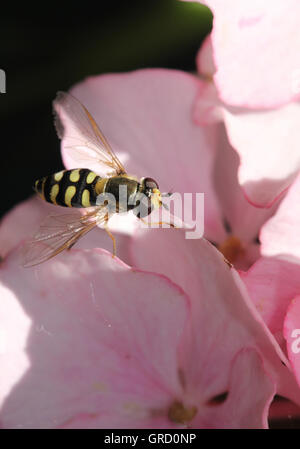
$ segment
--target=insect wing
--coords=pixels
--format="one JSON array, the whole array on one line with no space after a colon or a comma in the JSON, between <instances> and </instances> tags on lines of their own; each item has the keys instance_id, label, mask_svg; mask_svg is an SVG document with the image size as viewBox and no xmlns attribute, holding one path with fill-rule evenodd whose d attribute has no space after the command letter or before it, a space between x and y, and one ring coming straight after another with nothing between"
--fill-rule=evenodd
<instances>
[{"instance_id":1,"label":"insect wing","mask_svg":"<svg viewBox=\"0 0 300 449\"><path fill-rule=\"evenodd\" d=\"M90 113L84 105L71 94L63 92L58 92L57 96L53 103L55 118L55 125L59 138L63 139L63 146L67 162L72 162L75 167L89 168L96 171L100 176L104 177L108 175L121 175L127 172L113 151L111 147Z\"/></svg>"},{"instance_id":2,"label":"insect wing","mask_svg":"<svg viewBox=\"0 0 300 449\"><path fill-rule=\"evenodd\" d=\"M104 207L95 210L85 215L83 215L79 212L62 215L51 215L47 217L40 227L38 231L30 241L26 242L23 248L23 258L22 263L24 267L30 267L41 263L53 257L62 251L71 247L77 242L79 238L83 236L97 225L104 222L107 212L106 208Z\"/></svg>"}]
</instances>

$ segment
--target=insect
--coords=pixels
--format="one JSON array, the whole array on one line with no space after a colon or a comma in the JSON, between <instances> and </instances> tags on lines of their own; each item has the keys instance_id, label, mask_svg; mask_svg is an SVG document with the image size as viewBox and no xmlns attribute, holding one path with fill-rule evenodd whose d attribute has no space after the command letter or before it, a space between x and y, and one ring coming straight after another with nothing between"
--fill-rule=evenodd
<instances>
[{"instance_id":1,"label":"insect","mask_svg":"<svg viewBox=\"0 0 300 449\"><path fill-rule=\"evenodd\" d=\"M110 145L87 109L82 103L69 93L59 92L53 103L55 118L55 127L59 138L64 140L66 150L97 163L97 173L87 168L78 168L71 170L64 170L42 178L36 181L34 188L36 192L43 200L58 206L72 208L86 208L86 213L76 210L72 213L48 216L32 240L26 243L23 253L23 266L27 267L39 264L55 256L65 249L69 249L84 235L97 225L103 225L113 242L113 255L117 254L115 239L108 228L109 211L107 203L101 204L96 200L102 194L112 194L115 199L116 208L115 213L124 212L119 196L120 186L126 187L125 209L133 211L138 218L142 219L148 215L155 209L162 206L162 196L171 194L161 194L158 184L154 179L147 177L139 179L133 176L128 175L124 167L113 151ZM142 198L146 198L147 202L145 208L138 208Z\"/></svg>"}]
</instances>

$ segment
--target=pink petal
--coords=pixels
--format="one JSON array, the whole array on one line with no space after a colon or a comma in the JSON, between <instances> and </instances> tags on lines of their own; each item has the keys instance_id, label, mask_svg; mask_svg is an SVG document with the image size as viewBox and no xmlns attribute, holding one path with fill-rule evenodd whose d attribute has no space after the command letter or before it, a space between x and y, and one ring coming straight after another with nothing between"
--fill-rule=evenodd
<instances>
[{"instance_id":1,"label":"pink petal","mask_svg":"<svg viewBox=\"0 0 300 449\"><path fill-rule=\"evenodd\" d=\"M276 110L260 112L233 111L224 107L224 119L229 141L237 151L240 156L241 162L239 173L239 181L250 201L259 207L270 207L276 198L280 196L284 190L288 188L295 178L300 168L300 155L299 148L300 134L299 130L300 110L300 104L292 103L286 106Z\"/></svg>"},{"instance_id":2,"label":"pink petal","mask_svg":"<svg viewBox=\"0 0 300 449\"><path fill-rule=\"evenodd\" d=\"M300 107L299 103L292 103L281 108L267 111L251 111L244 109L234 109L229 107L220 99L216 87L211 81L207 80L205 85L197 95L194 112L194 119L200 126L224 120L229 141L240 157L239 181L242 186L249 201L259 207L269 207L289 186L293 181L300 168L300 159L299 144L300 136L299 131ZM213 58L212 51L209 39L207 39L201 47L197 58L199 70L209 70L210 62ZM242 90L247 91L244 86Z\"/></svg>"},{"instance_id":3,"label":"pink petal","mask_svg":"<svg viewBox=\"0 0 300 449\"><path fill-rule=\"evenodd\" d=\"M186 375L190 381L186 384L192 390L201 389L206 400L215 395L222 393L227 388L229 364L235 354L240 350L249 346L257 348L263 356L266 368L276 380L279 391L285 383L287 377L294 389L295 383L287 368L280 363L279 356L287 366L288 362L252 304L239 277L235 271L229 267L221 254L205 240L186 240L180 231L171 229L163 233L155 230L145 232L136 236L132 243L132 257L136 265L148 270L165 274L184 289L190 297L192 302L192 316L194 328L198 330L190 338L189 344L185 344L183 357L185 361ZM195 365L193 361L196 353L198 357L199 364ZM206 367L205 371L201 370L202 365ZM222 377L216 374L222 371ZM152 257L155 248L155 258Z\"/></svg>"},{"instance_id":4,"label":"pink petal","mask_svg":"<svg viewBox=\"0 0 300 449\"><path fill-rule=\"evenodd\" d=\"M1 257L5 258L10 251L26 240L31 239L42 223L46 220L48 215L63 215L69 212L66 208L55 206L42 200L35 196L18 205L3 217L0 227L0 239ZM112 253L112 242L106 231L97 227L80 239L74 248L92 249L93 248L104 248ZM113 218L109 222L110 229L117 234L115 234L118 256L124 261L130 263L128 252L129 236L124 233L117 233L120 230L124 231L125 223L122 228L122 223L126 222L126 226L128 231L128 219L124 218L119 218L118 223L118 231L117 230Z\"/></svg>"},{"instance_id":5,"label":"pink petal","mask_svg":"<svg viewBox=\"0 0 300 449\"><path fill-rule=\"evenodd\" d=\"M247 273L241 273L241 277L255 306L262 317L284 351L286 352L283 337L283 324L287 309L295 296L299 294L300 290L300 283L299 279L300 270L300 266L287 261L274 258L260 258ZM294 379L288 379L288 376L283 376L281 380L281 386L279 394L286 397L300 405L300 388L295 388Z\"/></svg>"},{"instance_id":6,"label":"pink petal","mask_svg":"<svg viewBox=\"0 0 300 449\"><path fill-rule=\"evenodd\" d=\"M196 62L197 64L197 70L201 78L205 81L196 98L193 118L198 125L207 125L224 121L223 120L223 103L220 101L218 92L213 81L213 75L215 72L215 67L213 59L213 52L211 39L211 35L208 35L202 44L197 54Z\"/></svg>"},{"instance_id":7,"label":"pink petal","mask_svg":"<svg viewBox=\"0 0 300 449\"><path fill-rule=\"evenodd\" d=\"M3 427L47 428L60 427L148 427L165 426L168 420L153 411L169 407L170 398L179 396L181 389L177 372L177 347L182 335L189 312L188 302L182 290L163 277L134 270L100 250L75 250L32 269L23 269L18 266L15 253L8 257L1 269L1 332L8 337L1 355L1 389L0 396L3 403L0 419Z\"/></svg>"},{"instance_id":8,"label":"pink petal","mask_svg":"<svg viewBox=\"0 0 300 449\"><path fill-rule=\"evenodd\" d=\"M209 34L204 40L197 54L196 60L197 66L197 70L200 75L205 78L211 78L215 72L216 70L215 64L213 58L213 51L211 38L211 34Z\"/></svg>"},{"instance_id":9,"label":"pink petal","mask_svg":"<svg viewBox=\"0 0 300 449\"><path fill-rule=\"evenodd\" d=\"M0 224L0 239L1 257L3 258L24 239L30 237L36 230L43 218L49 214L57 212L57 207L43 201L36 196L35 196L21 203L16 206L3 217Z\"/></svg>"},{"instance_id":10,"label":"pink petal","mask_svg":"<svg viewBox=\"0 0 300 449\"><path fill-rule=\"evenodd\" d=\"M1 371L0 394L0 407L1 409L6 399L21 377L30 368L30 361L26 351L26 342L30 333L31 321L29 317L25 314L22 306L17 300L9 289L4 285L0 285L1 294L0 309L0 357ZM3 428L2 423L0 417L0 428Z\"/></svg>"},{"instance_id":11,"label":"pink petal","mask_svg":"<svg viewBox=\"0 0 300 449\"><path fill-rule=\"evenodd\" d=\"M247 251L250 245L256 244L255 240L258 236L261 227L269 217L273 215L277 207L276 203L268 209L262 209L255 207L251 204L247 200L241 187L238 182L239 157L228 141L224 127L220 125L219 128L218 150L215 165L215 171L214 175L216 192L218 196L223 215L230 226L232 234L241 239ZM254 260L256 259L255 252L253 252Z\"/></svg>"},{"instance_id":12,"label":"pink petal","mask_svg":"<svg viewBox=\"0 0 300 449\"><path fill-rule=\"evenodd\" d=\"M276 0L272 2L262 2L258 0L243 2L236 0L231 0L224 2L217 0L206 0L206 4L212 9L214 16L212 35L212 42L214 53L214 59L217 69L214 79L222 100L229 105L250 107L255 108L279 106L299 97L299 76L300 58L299 53L300 39L299 24L300 6L298 0Z\"/></svg>"},{"instance_id":13,"label":"pink petal","mask_svg":"<svg viewBox=\"0 0 300 449\"><path fill-rule=\"evenodd\" d=\"M300 176L299 174L296 180L288 191L285 197L281 203L277 212L263 227L261 233L262 253L267 256L279 256L283 258L291 259L299 261L300 257L300 200Z\"/></svg>"},{"instance_id":14,"label":"pink petal","mask_svg":"<svg viewBox=\"0 0 300 449\"><path fill-rule=\"evenodd\" d=\"M203 85L196 98L194 111L193 115L193 119L197 124L201 126L210 125L224 121L223 120L223 104L219 101L218 94L216 89L215 84L210 81L206 81Z\"/></svg>"},{"instance_id":15,"label":"pink petal","mask_svg":"<svg viewBox=\"0 0 300 449\"><path fill-rule=\"evenodd\" d=\"M140 176L150 176L158 181L161 191L165 192L170 191L182 193L205 192L205 213L206 229L212 239L224 236L224 232L218 212L218 206L213 187L211 174L213 169L215 150L215 128L201 128L192 122L191 118L195 97L204 84L194 76L176 70L149 69L123 74L105 75L87 79L73 88L72 92L89 110L101 128L117 154L119 154L124 163L128 173ZM62 153L66 167L70 168L79 167L82 162L63 146ZM86 166L97 171L97 164L84 162Z\"/></svg>"},{"instance_id":16,"label":"pink petal","mask_svg":"<svg viewBox=\"0 0 300 449\"><path fill-rule=\"evenodd\" d=\"M274 385L270 377L266 374L261 357L258 356L257 352L252 349L247 349L240 352L233 361L233 371L231 379L232 391L232 395L229 395L227 407L228 413L227 420L238 421L238 428L268 428L268 417L269 407L274 395L275 390ZM234 405L241 400L241 406L244 410L237 417ZM252 370L247 370L250 360ZM248 406L255 401L255 406L250 407ZM252 395L255 390L254 399ZM248 385L253 385L250 389ZM260 377L259 382L257 377Z\"/></svg>"},{"instance_id":17,"label":"pink petal","mask_svg":"<svg viewBox=\"0 0 300 449\"><path fill-rule=\"evenodd\" d=\"M175 401L185 401L185 406L196 405L197 414L190 427L241 427L248 417L250 427L265 426L265 416L274 391L273 382L263 368L256 351L269 353L264 363L270 367L276 359L281 367L277 354L259 325L249 314L240 318L243 325L236 327L233 312L237 304L232 304L231 319L220 334L215 330L220 327L218 314L211 314L206 302L192 306L192 311L183 291L165 278L131 269L101 250L68 252L40 266L26 270L19 268L15 254L11 254L2 265L1 275L3 331L13 329L2 357L4 368L8 359L12 362L8 377L2 372L1 396L4 401L0 418L3 427L70 427L74 428L91 427L117 428L121 427L164 428L177 428L183 426L167 415ZM227 307L231 308L232 298L238 297L238 289L223 275L222 279L228 302ZM250 375L244 379L250 389L258 392L239 400L244 383L240 384L240 374L246 372ZM229 388L228 400L218 405L210 404L214 397ZM203 256L208 256L208 264L211 270L216 251L207 243ZM19 331L15 326L16 320L26 330L27 342L18 337ZM254 346L258 349L240 355L239 339L243 347ZM228 266L220 261L215 268L217 277L224 268L228 274ZM13 363L23 353L27 363ZM22 308L6 306L21 304ZM15 380L12 386L12 373Z\"/></svg>"},{"instance_id":18,"label":"pink petal","mask_svg":"<svg viewBox=\"0 0 300 449\"><path fill-rule=\"evenodd\" d=\"M240 351L235 357L232 362L230 377L228 388L229 392L228 396L224 402L218 406L212 403L205 410L205 414L202 415L202 428L210 428L209 423L214 422L218 425L214 428L234 428L239 429L264 428L268 428L268 415L269 407L275 392L275 388L272 380L264 370L262 359L254 349L249 348ZM236 405L239 404L238 411ZM203 425L206 422L207 426Z\"/></svg>"},{"instance_id":19,"label":"pink petal","mask_svg":"<svg viewBox=\"0 0 300 449\"><path fill-rule=\"evenodd\" d=\"M242 279L246 286L250 296L257 309L263 318L271 332L275 335L281 346L283 342L283 337L282 333L283 327L283 323L286 313L288 307L293 298L300 292L300 265L294 264L290 262L273 257L273 258L262 257L246 272L240 273Z\"/></svg>"},{"instance_id":20,"label":"pink petal","mask_svg":"<svg viewBox=\"0 0 300 449\"><path fill-rule=\"evenodd\" d=\"M300 312L300 294L292 300L287 312L284 324L284 334L287 344L287 349L290 360L297 380L300 386L300 358L299 354L300 350Z\"/></svg>"}]
</instances>

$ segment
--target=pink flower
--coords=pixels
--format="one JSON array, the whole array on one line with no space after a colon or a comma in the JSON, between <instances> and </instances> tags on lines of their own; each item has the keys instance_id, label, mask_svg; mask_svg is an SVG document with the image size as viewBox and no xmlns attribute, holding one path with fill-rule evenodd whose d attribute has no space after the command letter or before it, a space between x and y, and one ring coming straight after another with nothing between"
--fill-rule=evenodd
<instances>
[{"instance_id":1,"label":"pink flower","mask_svg":"<svg viewBox=\"0 0 300 449\"><path fill-rule=\"evenodd\" d=\"M261 249L263 255L251 268L247 273L241 273L242 278L255 305L269 328L291 361L298 383L300 382L300 373L299 358L297 350L297 331L300 327L299 310L300 284L300 268L299 235L300 213L299 201L300 189L300 177L299 175L282 202L276 214L263 226L260 237L262 242Z\"/></svg>"},{"instance_id":2,"label":"pink flower","mask_svg":"<svg viewBox=\"0 0 300 449\"><path fill-rule=\"evenodd\" d=\"M240 157L238 179L249 201L260 207L268 207L285 192L295 179L300 167L300 136L299 121L300 117L299 94L300 64L298 47L300 40L299 3L295 1L277 0L271 3L258 1L241 2L237 0L226 2L215 0L208 0L204 2L212 9L214 20L211 36L206 39L197 58L199 74L208 81L199 96L195 111L195 119L201 124L216 121L224 121L229 141Z\"/></svg>"},{"instance_id":3,"label":"pink flower","mask_svg":"<svg viewBox=\"0 0 300 449\"><path fill-rule=\"evenodd\" d=\"M240 107L261 108L269 108L281 106L299 98L299 92L294 91L291 78L300 67L300 59L298 48L300 43L299 22L299 2L295 0L276 0L271 4L258 0L243 2L236 0L230 0L225 3L220 0L206 0L203 2L212 10L214 18L212 38L214 51L214 58L217 69L214 79L221 98L225 103Z\"/></svg>"},{"instance_id":4,"label":"pink flower","mask_svg":"<svg viewBox=\"0 0 300 449\"><path fill-rule=\"evenodd\" d=\"M180 288L163 276L134 270L100 250L73 250L35 268L26 270L19 268L15 250L7 257L1 270L2 364L1 400L2 406L1 421L2 427L102 427L106 428L133 427L153 428L158 427L266 427L267 410L274 393L275 373L286 370L280 363L276 347L243 296L236 282L236 276L227 266L218 252L203 239L199 256L207 261L201 275L208 281L199 292L199 301L189 297ZM210 286L217 270L218 285L213 291Z\"/></svg>"},{"instance_id":5,"label":"pink flower","mask_svg":"<svg viewBox=\"0 0 300 449\"><path fill-rule=\"evenodd\" d=\"M54 210L54 206L42 204L36 198L20 205L3 220L0 232L0 243L4 248L1 269L1 386L0 395L1 407L0 420L2 427L71 427L218 428L267 427L268 408L276 392L300 402L299 390L286 358L275 339L253 305L239 276L219 251L206 240L185 240L183 231L171 229L140 230L116 238L118 253L128 265L103 250L82 248L106 247L102 231L97 229L82 239L78 246L34 268L26 269L18 266L18 247L47 210ZM162 191L205 192L205 214L206 236L219 244L227 238L222 218L228 215L232 229L252 241L263 223L272 211L257 210L246 202L234 177L237 160L229 146L226 165L223 152L218 151L219 138L225 135L218 125L199 127L191 119L194 100L204 83L192 76L177 71L146 70L123 75L113 75L90 78L73 89L73 93L86 105L125 164L128 172L157 179ZM64 147L63 156L68 168L81 165Z\"/></svg>"},{"instance_id":6,"label":"pink flower","mask_svg":"<svg viewBox=\"0 0 300 449\"><path fill-rule=\"evenodd\" d=\"M195 119L201 126L224 121L228 140L240 156L239 180L249 200L258 206L269 206L290 188L277 213L261 227L260 236L262 256L247 273L241 273L253 301L283 349L288 354L299 383L299 364L296 353L291 350L295 341L295 332L297 320L297 298L299 294L299 169L300 165L299 138L299 59L298 48L299 32L298 3L279 0L270 4L259 2L240 2L233 0L226 4L213 0L209 0L205 3L212 9L214 16L213 30L202 46L197 57L198 72L206 80L206 84L199 94L195 109Z\"/></svg>"}]
</instances>

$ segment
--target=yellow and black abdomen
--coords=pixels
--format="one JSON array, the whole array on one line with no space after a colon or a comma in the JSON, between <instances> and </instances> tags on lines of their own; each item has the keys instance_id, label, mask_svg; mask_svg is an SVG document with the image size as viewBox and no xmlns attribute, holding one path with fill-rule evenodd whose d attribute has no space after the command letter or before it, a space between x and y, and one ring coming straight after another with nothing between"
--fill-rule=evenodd
<instances>
[{"instance_id":1,"label":"yellow and black abdomen","mask_svg":"<svg viewBox=\"0 0 300 449\"><path fill-rule=\"evenodd\" d=\"M101 180L100 176L88 169L82 169L64 170L36 181L35 184L35 191L46 201L56 205L68 207L77 207L79 208L95 206L98 194L96 190L96 186Z\"/></svg>"}]
</instances>

